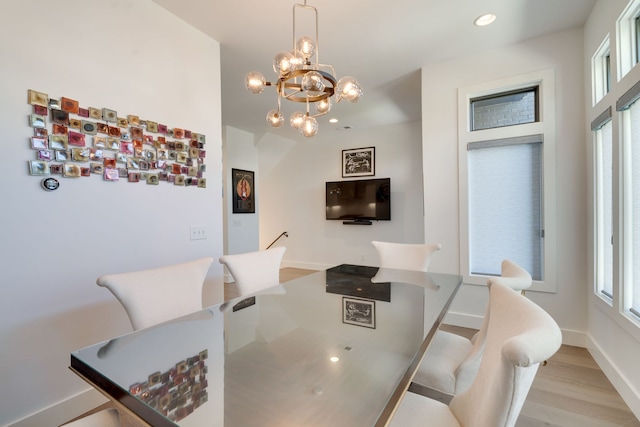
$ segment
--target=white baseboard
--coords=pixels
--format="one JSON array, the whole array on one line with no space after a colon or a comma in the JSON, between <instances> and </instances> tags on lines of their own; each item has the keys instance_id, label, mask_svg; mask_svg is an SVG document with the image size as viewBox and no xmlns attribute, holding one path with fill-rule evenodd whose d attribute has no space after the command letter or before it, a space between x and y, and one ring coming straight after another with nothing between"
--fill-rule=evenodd
<instances>
[{"instance_id":1,"label":"white baseboard","mask_svg":"<svg viewBox=\"0 0 640 427\"><path fill-rule=\"evenodd\" d=\"M29 427L58 426L95 408L109 401L100 393L92 388L37 412L7 426L8 427Z\"/></svg>"},{"instance_id":2,"label":"white baseboard","mask_svg":"<svg viewBox=\"0 0 640 427\"><path fill-rule=\"evenodd\" d=\"M607 356L600 346L588 336L587 348L598 365L636 417L640 420L640 393L626 381L625 377L618 368Z\"/></svg>"}]
</instances>

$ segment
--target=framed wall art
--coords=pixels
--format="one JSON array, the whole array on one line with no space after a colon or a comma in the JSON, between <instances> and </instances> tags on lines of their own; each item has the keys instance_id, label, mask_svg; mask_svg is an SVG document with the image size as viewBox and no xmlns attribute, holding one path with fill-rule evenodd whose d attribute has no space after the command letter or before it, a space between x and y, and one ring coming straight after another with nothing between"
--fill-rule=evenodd
<instances>
[{"instance_id":1,"label":"framed wall art","mask_svg":"<svg viewBox=\"0 0 640 427\"><path fill-rule=\"evenodd\" d=\"M365 148L342 150L342 177L350 177L371 176L375 176L375 147L369 147Z\"/></svg>"},{"instance_id":2,"label":"framed wall art","mask_svg":"<svg viewBox=\"0 0 640 427\"><path fill-rule=\"evenodd\" d=\"M343 323L376 329L375 301L347 297L343 297L343 308L342 306Z\"/></svg>"},{"instance_id":3,"label":"framed wall art","mask_svg":"<svg viewBox=\"0 0 640 427\"><path fill-rule=\"evenodd\" d=\"M232 169L232 191L233 213L255 213L255 196L254 173L255 172L237 169Z\"/></svg>"}]
</instances>

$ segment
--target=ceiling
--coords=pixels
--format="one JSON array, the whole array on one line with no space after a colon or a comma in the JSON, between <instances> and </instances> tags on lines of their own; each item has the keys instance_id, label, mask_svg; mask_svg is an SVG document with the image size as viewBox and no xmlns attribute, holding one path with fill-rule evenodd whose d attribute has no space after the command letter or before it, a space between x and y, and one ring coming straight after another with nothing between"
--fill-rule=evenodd
<instances>
[{"instance_id":1,"label":"ceiling","mask_svg":"<svg viewBox=\"0 0 640 427\"><path fill-rule=\"evenodd\" d=\"M318 137L338 132L419 120L421 116L420 97L420 70L424 65L437 63L583 25L597 0L393 0L309 0L307 4L318 9L320 62L334 66L338 79L346 75L353 76L362 84L364 94L358 103L332 102L332 111L319 119ZM268 81L276 81L272 66L274 54L293 49L293 0L152 0L219 42L221 47L222 109L222 124L260 135L269 132L295 140L306 139L288 126L288 117L300 104L283 101L284 126L276 129L269 127L265 120L267 112L277 106L275 88L267 87L262 94L252 94L244 88L244 77L248 71L260 71ZM479 28L473 25L474 18L488 12L496 14L498 18L491 26ZM296 37L314 34L312 26L308 31L297 30ZM297 9L296 18L299 25L304 16L305 9ZM332 116L340 121L334 125L327 121Z\"/></svg>"}]
</instances>

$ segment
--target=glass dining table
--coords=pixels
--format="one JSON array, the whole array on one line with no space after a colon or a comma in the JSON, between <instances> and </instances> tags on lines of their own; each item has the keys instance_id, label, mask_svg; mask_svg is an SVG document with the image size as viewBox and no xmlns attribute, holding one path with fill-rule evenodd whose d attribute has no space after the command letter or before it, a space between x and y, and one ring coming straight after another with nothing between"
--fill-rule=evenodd
<instances>
[{"instance_id":1,"label":"glass dining table","mask_svg":"<svg viewBox=\"0 0 640 427\"><path fill-rule=\"evenodd\" d=\"M387 425L410 382L461 283L461 277L457 275L398 270L345 264L296 279L251 295L210 307L189 315L71 352L70 369L129 413L151 426L266 427L333 427L337 426L366 427Z\"/></svg>"}]
</instances>

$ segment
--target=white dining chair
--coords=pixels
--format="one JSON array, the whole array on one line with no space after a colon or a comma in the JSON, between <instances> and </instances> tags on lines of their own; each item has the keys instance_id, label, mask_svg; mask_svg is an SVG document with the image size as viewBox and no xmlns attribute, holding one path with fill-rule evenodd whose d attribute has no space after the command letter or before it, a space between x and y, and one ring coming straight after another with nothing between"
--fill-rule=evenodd
<instances>
[{"instance_id":1,"label":"white dining chair","mask_svg":"<svg viewBox=\"0 0 640 427\"><path fill-rule=\"evenodd\" d=\"M118 411L113 408L108 408L86 416L65 424L61 427L120 427L120 419Z\"/></svg>"},{"instance_id":2,"label":"white dining chair","mask_svg":"<svg viewBox=\"0 0 640 427\"><path fill-rule=\"evenodd\" d=\"M501 264L501 276L489 278L487 283L500 283L513 289L521 291L521 295L525 295L525 291L531 287L533 282L531 274L525 269L511 260L504 259Z\"/></svg>"},{"instance_id":3,"label":"white dining chair","mask_svg":"<svg viewBox=\"0 0 640 427\"><path fill-rule=\"evenodd\" d=\"M422 362L413 380L417 387L437 392L433 396L439 396L444 401L448 401L455 395L467 389L471 384L479 368L485 345L486 331L490 315L489 306L487 306L481 327L476 335L471 339L450 332L439 330L435 335ZM523 290L529 288L532 283L531 275L524 269L510 260L503 260L501 266L501 276L488 279L487 284L499 283L515 290Z\"/></svg>"},{"instance_id":4,"label":"white dining chair","mask_svg":"<svg viewBox=\"0 0 640 427\"><path fill-rule=\"evenodd\" d=\"M428 271L431 259L433 254L441 249L441 244L411 244L375 241L371 242L378 254L381 268L401 269L406 270Z\"/></svg>"},{"instance_id":5,"label":"white dining chair","mask_svg":"<svg viewBox=\"0 0 640 427\"><path fill-rule=\"evenodd\" d=\"M469 389L454 396L449 405L418 394L407 392L403 398L390 424L391 427L415 427L429 425L441 427L514 427L540 363L549 358L559 349L562 342L561 331L557 324L545 311L528 299L517 294L510 288L499 283L489 284L490 298L489 302L491 315L488 321L485 349L478 373Z\"/></svg>"},{"instance_id":6,"label":"white dining chair","mask_svg":"<svg viewBox=\"0 0 640 427\"><path fill-rule=\"evenodd\" d=\"M135 331L175 318L198 311L202 309L202 290L205 278L214 258L207 257L187 262L152 269L116 274L106 274L97 278L97 284L110 290L123 306Z\"/></svg>"},{"instance_id":7,"label":"white dining chair","mask_svg":"<svg viewBox=\"0 0 640 427\"><path fill-rule=\"evenodd\" d=\"M276 247L264 250L240 254L224 255L219 258L219 262L227 267L236 285L241 296L249 295L265 289L276 286L280 283L280 279L279 275L281 262L287 247Z\"/></svg>"}]
</instances>

